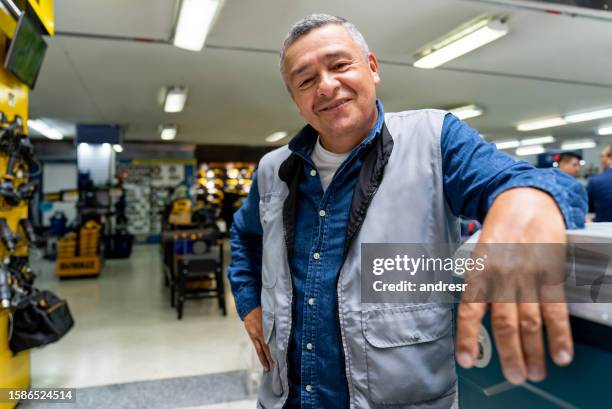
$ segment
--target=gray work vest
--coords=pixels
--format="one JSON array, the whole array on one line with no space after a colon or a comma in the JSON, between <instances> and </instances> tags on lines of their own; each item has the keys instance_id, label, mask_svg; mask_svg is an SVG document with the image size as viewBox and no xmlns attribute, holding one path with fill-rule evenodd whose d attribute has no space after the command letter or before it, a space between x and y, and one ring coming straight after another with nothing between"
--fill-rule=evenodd
<instances>
[{"instance_id":1,"label":"gray work vest","mask_svg":"<svg viewBox=\"0 0 612 409\"><path fill-rule=\"evenodd\" d=\"M349 217L344 262L337 280L338 319L340 324L347 382L351 408L407 408L448 409L454 404L456 388L451 306L440 304L361 304L361 243L455 243L459 241L458 221L449 208L444 195L440 138L445 112L437 110L420 110L386 114L384 126L365 155L353 196ZM302 159L284 146L262 157L258 170L258 187L260 194L260 219L263 230L262 278L263 335L277 366L264 375L258 397L258 406L267 409L281 409L288 398L288 351L292 330L292 313L293 295L289 261L292 255L298 180L302 169Z\"/></svg>"}]
</instances>

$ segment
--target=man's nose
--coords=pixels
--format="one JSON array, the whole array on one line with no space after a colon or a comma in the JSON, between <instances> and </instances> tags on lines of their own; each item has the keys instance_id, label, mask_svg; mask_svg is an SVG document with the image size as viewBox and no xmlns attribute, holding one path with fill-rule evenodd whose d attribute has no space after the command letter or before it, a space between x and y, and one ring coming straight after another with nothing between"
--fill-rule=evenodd
<instances>
[{"instance_id":1,"label":"man's nose","mask_svg":"<svg viewBox=\"0 0 612 409\"><path fill-rule=\"evenodd\" d=\"M325 72L320 75L320 79L318 85L318 95L325 97L332 97L335 93L336 90L339 86L339 81L335 77L335 76L327 72Z\"/></svg>"}]
</instances>

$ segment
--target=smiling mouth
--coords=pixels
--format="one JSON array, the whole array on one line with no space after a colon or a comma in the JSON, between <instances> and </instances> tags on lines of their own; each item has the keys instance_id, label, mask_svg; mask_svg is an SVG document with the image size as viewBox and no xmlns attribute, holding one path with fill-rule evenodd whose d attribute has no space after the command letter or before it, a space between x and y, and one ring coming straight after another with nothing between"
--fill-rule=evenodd
<instances>
[{"instance_id":1,"label":"smiling mouth","mask_svg":"<svg viewBox=\"0 0 612 409\"><path fill-rule=\"evenodd\" d=\"M320 110L320 112L324 112L333 110L342 106L351 100L349 99L342 99L333 104L326 107Z\"/></svg>"}]
</instances>

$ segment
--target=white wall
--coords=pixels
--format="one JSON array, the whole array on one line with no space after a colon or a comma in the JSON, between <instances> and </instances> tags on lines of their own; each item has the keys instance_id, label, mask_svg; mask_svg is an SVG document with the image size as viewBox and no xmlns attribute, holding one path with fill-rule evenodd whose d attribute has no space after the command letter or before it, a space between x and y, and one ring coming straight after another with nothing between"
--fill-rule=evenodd
<instances>
[{"instance_id":1,"label":"white wall","mask_svg":"<svg viewBox=\"0 0 612 409\"><path fill-rule=\"evenodd\" d=\"M43 166L43 193L55 193L64 190L77 190L77 165L73 163L45 163ZM44 212L42 220L43 226L49 226L49 220L55 211L64 211L69 223L75 219L76 215L76 203L69 203L55 202L51 211Z\"/></svg>"},{"instance_id":2,"label":"white wall","mask_svg":"<svg viewBox=\"0 0 612 409\"><path fill-rule=\"evenodd\" d=\"M77 152L77 158L78 168L80 172L84 172L89 171L94 185L105 185L110 182L111 182L114 175L114 152L110 145L111 144L88 144L82 143L78 145Z\"/></svg>"}]
</instances>

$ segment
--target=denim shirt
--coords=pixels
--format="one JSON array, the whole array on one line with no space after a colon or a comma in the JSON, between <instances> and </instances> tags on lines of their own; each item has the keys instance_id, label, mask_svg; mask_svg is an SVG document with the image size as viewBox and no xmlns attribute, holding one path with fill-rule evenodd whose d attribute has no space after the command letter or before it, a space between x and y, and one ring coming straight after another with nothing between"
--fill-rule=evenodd
<instances>
[{"instance_id":1,"label":"denim shirt","mask_svg":"<svg viewBox=\"0 0 612 409\"><path fill-rule=\"evenodd\" d=\"M304 163L300 180L293 255L290 263L294 288L295 305L292 336L289 347L289 370L290 392L287 407L296 408L348 407L348 391L336 304L337 274L342 264L346 232L353 191L366 149L381 129L385 110L377 100L378 118L374 127L337 170L327 190L323 192L316 168L310 157L317 135L313 133L301 133L289 143L289 148L303 159ZM441 144L445 197L453 213L482 221L496 197L504 191L516 187L534 187L547 192L556 200L568 228L582 227L587 204L584 190L575 180L555 169L535 169L526 162L514 160L483 140L478 133L452 115L447 113L442 129ZM241 318L260 304L261 288L261 226L259 222L259 194L255 180L247 199L235 216L231 238L232 261L228 269L228 273L238 312Z\"/></svg>"}]
</instances>

